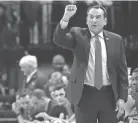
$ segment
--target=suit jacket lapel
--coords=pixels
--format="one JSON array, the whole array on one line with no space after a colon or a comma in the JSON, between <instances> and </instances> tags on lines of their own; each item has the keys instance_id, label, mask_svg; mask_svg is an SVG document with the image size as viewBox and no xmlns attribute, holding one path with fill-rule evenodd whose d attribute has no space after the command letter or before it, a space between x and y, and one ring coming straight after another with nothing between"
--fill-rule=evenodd
<instances>
[{"instance_id":1,"label":"suit jacket lapel","mask_svg":"<svg viewBox=\"0 0 138 123\"><path fill-rule=\"evenodd\" d=\"M32 81L33 79L34 81L37 77L37 72L35 72L32 76L28 83L26 83L27 87Z\"/></svg>"},{"instance_id":2,"label":"suit jacket lapel","mask_svg":"<svg viewBox=\"0 0 138 123\"><path fill-rule=\"evenodd\" d=\"M107 57L107 67L109 74L110 72L110 54L112 50L112 42L110 36L109 38L109 34L105 29L103 33L104 34L104 38L106 47Z\"/></svg>"},{"instance_id":3,"label":"suit jacket lapel","mask_svg":"<svg viewBox=\"0 0 138 123\"><path fill-rule=\"evenodd\" d=\"M112 43L111 38L109 34L105 29L103 32L105 44L106 45L107 57L107 68L110 73L110 57L109 59L110 55L110 54L112 50ZM88 66L89 53L90 51L90 44L91 34L88 28L83 29L85 30L86 42L87 42L86 49L86 62Z\"/></svg>"},{"instance_id":4,"label":"suit jacket lapel","mask_svg":"<svg viewBox=\"0 0 138 123\"><path fill-rule=\"evenodd\" d=\"M85 35L90 39L91 38L91 34L88 28L83 29L85 30Z\"/></svg>"}]
</instances>

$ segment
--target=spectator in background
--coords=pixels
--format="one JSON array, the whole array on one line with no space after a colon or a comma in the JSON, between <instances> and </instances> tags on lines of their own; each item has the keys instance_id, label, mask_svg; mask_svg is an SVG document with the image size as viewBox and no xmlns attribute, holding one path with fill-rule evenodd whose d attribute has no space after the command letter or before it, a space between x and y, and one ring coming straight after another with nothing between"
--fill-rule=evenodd
<instances>
[{"instance_id":1,"label":"spectator in background","mask_svg":"<svg viewBox=\"0 0 138 123\"><path fill-rule=\"evenodd\" d=\"M39 89L35 89L32 93L31 98L31 102L33 105L33 109L32 107L31 114L32 120L36 120L43 121L44 119L42 117L37 119L35 119L35 116L40 113L43 112L44 112L50 116L59 118L63 118L61 116L62 114L60 113L65 112L66 109L64 108L65 107L61 108L59 106L55 101L48 98L46 96L43 90Z\"/></svg>"},{"instance_id":2,"label":"spectator in background","mask_svg":"<svg viewBox=\"0 0 138 123\"><path fill-rule=\"evenodd\" d=\"M56 107L57 103L53 101L52 101L48 98L46 97L45 92L41 89L35 89L32 91L28 89L25 89L21 90L18 94L17 92L16 100L17 101L12 104L12 110L17 114L19 123L23 123L25 121L30 121L37 120L42 121L43 119L41 118L35 119L35 115L36 115L41 112L45 112L50 116L53 109L54 108Z\"/></svg>"},{"instance_id":3,"label":"spectator in background","mask_svg":"<svg viewBox=\"0 0 138 123\"><path fill-rule=\"evenodd\" d=\"M65 65L65 60L63 56L59 55L55 55L53 58L52 62L52 66L53 70L52 71L49 75L48 77L48 81L52 79L52 80L55 79L55 80L59 79L63 79L63 80L66 84L67 86L68 84L68 83L70 72L69 67L66 63Z\"/></svg>"},{"instance_id":4,"label":"spectator in background","mask_svg":"<svg viewBox=\"0 0 138 123\"><path fill-rule=\"evenodd\" d=\"M65 60L64 57L62 55L55 55L52 60L52 71L49 73L49 75L48 75L48 80L51 79L52 77L55 76L55 72L58 72L58 73L56 73L56 76L60 76L60 74L62 74L63 71L63 66L65 65ZM60 72L60 73L59 72ZM57 75L58 74L58 75Z\"/></svg>"},{"instance_id":5,"label":"spectator in background","mask_svg":"<svg viewBox=\"0 0 138 123\"><path fill-rule=\"evenodd\" d=\"M55 99L57 103L62 107L62 106L66 108L68 117L69 119L73 114L73 108L72 110L73 107L71 103L70 103L66 97L66 89L67 87L65 83L61 81L63 81L64 80L60 80L58 84L55 85L54 92L54 101Z\"/></svg>"},{"instance_id":6,"label":"spectator in background","mask_svg":"<svg viewBox=\"0 0 138 123\"><path fill-rule=\"evenodd\" d=\"M36 56L31 55L27 55L23 57L22 57L19 63L19 65L21 68L21 70L24 74L26 78L24 82L23 83L23 88L28 88L32 90L36 88L40 88L43 89L45 80L43 80L43 79L40 75L39 73L38 75L38 65Z\"/></svg>"},{"instance_id":7,"label":"spectator in background","mask_svg":"<svg viewBox=\"0 0 138 123\"><path fill-rule=\"evenodd\" d=\"M49 78L49 80L47 84L45 84L45 91L48 97L52 98L53 100L54 96L53 91L56 85L60 84L61 81L67 88L69 82L68 78L60 73L61 72L54 72L51 74L51 78Z\"/></svg>"},{"instance_id":8,"label":"spectator in background","mask_svg":"<svg viewBox=\"0 0 138 123\"><path fill-rule=\"evenodd\" d=\"M125 113L127 121L129 121L129 123L137 123L138 121L138 68L136 68L132 73L132 78L131 76L129 85L128 94L128 99L125 105Z\"/></svg>"},{"instance_id":9,"label":"spectator in background","mask_svg":"<svg viewBox=\"0 0 138 123\"><path fill-rule=\"evenodd\" d=\"M135 68L132 73L132 76L137 76L138 74L138 68Z\"/></svg>"},{"instance_id":10,"label":"spectator in background","mask_svg":"<svg viewBox=\"0 0 138 123\"><path fill-rule=\"evenodd\" d=\"M138 68L136 68L132 73L132 75L129 82L129 92L128 90L129 95L131 95L134 100L136 97L136 92L138 92Z\"/></svg>"},{"instance_id":11,"label":"spectator in background","mask_svg":"<svg viewBox=\"0 0 138 123\"><path fill-rule=\"evenodd\" d=\"M64 119L70 118L73 114L73 109L72 111L73 106L71 104L66 98L65 95L66 97L66 89L67 85L66 84L63 80L62 78L63 77L59 78L55 80L56 79L51 79L47 84L46 86L45 84L45 90L50 99L53 100L57 102L58 106L56 106L53 110L51 114L51 116L56 117L58 117Z\"/></svg>"},{"instance_id":12,"label":"spectator in background","mask_svg":"<svg viewBox=\"0 0 138 123\"><path fill-rule=\"evenodd\" d=\"M63 75L67 76L68 80L71 73L68 65L66 63L63 67L63 73L62 71Z\"/></svg>"},{"instance_id":13,"label":"spectator in background","mask_svg":"<svg viewBox=\"0 0 138 123\"><path fill-rule=\"evenodd\" d=\"M61 78L62 77L62 73L58 71L54 71L56 72L51 73L50 79L55 80L57 80Z\"/></svg>"},{"instance_id":14,"label":"spectator in background","mask_svg":"<svg viewBox=\"0 0 138 123\"><path fill-rule=\"evenodd\" d=\"M52 66L54 71L58 71L62 72L63 71L63 67L65 64L65 60L63 56L58 54L59 55L55 55L52 60Z\"/></svg>"},{"instance_id":15,"label":"spectator in background","mask_svg":"<svg viewBox=\"0 0 138 123\"><path fill-rule=\"evenodd\" d=\"M52 79L50 79L46 85L45 83L44 89L46 94L49 98L54 99L54 90L55 86L58 82L58 80Z\"/></svg>"},{"instance_id":16,"label":"spectator in background","mask_svg":"<svg viewBox=\"0 0 138 123\"><path fill-rule=\"evenodd\" d=\"M53 70L54 72L57 71L61 72L62 74L68 77L70 75L70 71L69 67L66 63L64 57L61 55L56 55L53 57L52 64Z\"/></svg>"},{"instance_id":17,"label":"spectator in background","mask_svg":"<svg viewBox=\"0 0 138 123\"><path fill-rule=\"evenodd\" d=\"M50 77L49 79L50 81L53 80L57 80L62 79L63 82L67 84L65 85L68 85L69 77L69 72L67 71L66 73L62 73L57 71L58 72L53 72ZM68 73L67 74L67 72L68 72Z\"/></svg>"},{"instance_id":18,"label":"spectator in background","mask_svg":"<svg viewBox=\"0 0 138 123\"><path fill-rule=\"evenodd\" d=\"M12 105L12 110L17 114L18 122L21 123L25 120L30 120L29 114L28 110L29 111L32 106L30 98L32 96L30 96L32 92L28 89L22 89L24 90L20 90L17 94L16 96L16 100Z\"/></svg>"},{"instance_id":19,"label":"spectator in background","mask_svg":"<svg viewBox=\"0 0 138 123\"><path fill-rule=\"evenodd\" d=\"M45 92L41 89L36 89L32 92L31 99L33 106L32 114L31 114L33 119L35 119L35 115L41 112L45 112L49 115L51 116L51 114L53 110L57 105L57 103L46 96Z\"/></svg>"}]
</instances>

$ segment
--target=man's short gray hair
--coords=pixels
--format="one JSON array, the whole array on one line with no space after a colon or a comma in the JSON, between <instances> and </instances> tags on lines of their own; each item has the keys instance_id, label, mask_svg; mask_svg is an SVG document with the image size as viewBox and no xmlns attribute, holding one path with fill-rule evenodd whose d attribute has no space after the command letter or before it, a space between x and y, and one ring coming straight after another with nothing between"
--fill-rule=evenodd
<instances>
[{"instance_id":1,"label":"man's short gray hair","mask_svg":"<svg viewBox=\"0 0 138 123\"><path fill-rule=\"evenodd\" d=\"M36 56L31 55L27 55L23 57L22 57L19 63L20 66L24 65L28 65L34 67L32 68L37 68L38 67L37 60Z\"/></svg>"}]
</instances>

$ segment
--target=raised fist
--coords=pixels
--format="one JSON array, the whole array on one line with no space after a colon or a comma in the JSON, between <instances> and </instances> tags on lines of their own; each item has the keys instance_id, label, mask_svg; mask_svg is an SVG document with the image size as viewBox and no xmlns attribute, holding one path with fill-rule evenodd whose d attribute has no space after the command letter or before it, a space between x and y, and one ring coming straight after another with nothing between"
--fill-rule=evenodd
<instances>
[{"instance_id":1,"label":"raised fist","mask_svg":"<svg viewBox=\"0 0 138 123\"><path fill-rule=\"evenodd\" d=\"M67 5L65 8L65 10L64 15L62 19L65 21L69 21L70 18L76 13L77 9L76 5L74 5L70 4L72 5Z\"/></svg>"}]
</instances>

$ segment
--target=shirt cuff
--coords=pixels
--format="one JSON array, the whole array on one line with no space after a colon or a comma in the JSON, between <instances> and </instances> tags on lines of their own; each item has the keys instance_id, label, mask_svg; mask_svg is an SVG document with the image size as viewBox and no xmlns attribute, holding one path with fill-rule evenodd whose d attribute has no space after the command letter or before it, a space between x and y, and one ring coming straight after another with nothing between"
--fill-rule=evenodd
<instances>
[{"instance_id":1,"label":"shirt cuff","mask_svg":"<svg viewBox=\"0 0 138 123\"><path fill-rule=\"evenodd\" d=\"M64 29L68 26L68 21L61 20L60 23L61 28Z\"/></svg>"}]
</instances>

